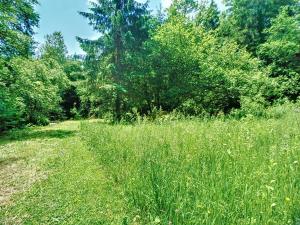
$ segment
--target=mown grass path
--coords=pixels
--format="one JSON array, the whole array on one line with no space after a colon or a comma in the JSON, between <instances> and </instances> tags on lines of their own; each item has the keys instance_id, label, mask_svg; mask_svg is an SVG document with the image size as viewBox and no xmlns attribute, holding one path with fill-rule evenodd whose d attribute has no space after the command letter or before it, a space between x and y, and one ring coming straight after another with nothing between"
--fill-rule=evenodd
<instances>
[{"instance_id":1,"label":"mown grass path","mask_svg":"<svg viewBox=\"0 0 300 225\"><path fill-rule=\"evenodd\" d=\"M56 124L43 128L34 128L29 130L13 133L13 136L2 137L0 143L0 220L0 224L105 224L112 223L112 216L117 212L111 212L109 205L112 199L105 199L105 192L110 192L104 188L106 180L102 175L101 170L91 154L80 140L79 132L80 122L72 121L67 122Z\"/></svg>"}]
</instances>

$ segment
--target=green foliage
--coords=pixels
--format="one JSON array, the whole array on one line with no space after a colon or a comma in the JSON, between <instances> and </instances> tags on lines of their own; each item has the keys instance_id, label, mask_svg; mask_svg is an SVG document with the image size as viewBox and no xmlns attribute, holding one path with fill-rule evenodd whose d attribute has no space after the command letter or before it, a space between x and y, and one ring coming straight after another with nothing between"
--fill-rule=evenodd
<instances>
[{"instance_id":1,"label":"green foliage","mask_svg":"<svg viewBox=\"0 0 300 225\"><path fill-rule=\"evenodd\" d=\"M41 52L41 58L44 59L51 59L55 60L61 65L65 63L66 61L67 49L61 32L54 32L54 33L50 35L46 35L45 39L45 43L43 45L40 50Z\"/></svg>"},{"instance_id":2,"label":"green foliage","mask_svg":"<svg viewBox=\"0 0 300 225\"><path fill-rule=\"evenodd\" d=\"M270 67L271 71L271 76L277 79L280 85L280 89L277 94L277 96L270 96L277 98L285 96L292 100L296 100L300 95L300 63L299 59L300 53L300 14L292 11L288 8L284 8L281 12L272 22L272 26L266 30L267 37L267 41L259 47L259 55L266 63Z\"/></svg>"},{"instance_id":3,"label":"green foliage","mask_svg":"<svg viewBox=\"0 0 300 225\"><path fill-rule=\"evenodd\" d=\"M198 5L197 1L193 0L174 0L171 5L169 9L167 10L168 12L168 17L177 16L185 16L187 17L194 13L197 9Z\"/></svg>"},{"instance_id":4,"label":"green foliage","mask_svg":"<svg viewBox=\"0 0 300 225\"><path fill-rule=\"evenodd\" d=\"M38 24L39 20L39 16L34 10L35 5L38 3L37 0L1 0L0 3L0 57L8 58L21 55L26 57L32 54L33 47L33 43L32 36L34 32L33 30Z\"/></svg>"},{"instance_id":5,"label":"green foliage","mask_svg":"<svg viewBox=\"0 0 300 225\"><path fill-rule=\"evenodd\" d=\"M82 48L87 54L83 57L68 57L62 33L56 32L46 36L37 58L32 57L34 28L38 22L38 16L34 9L37 0L19 0L17 1L1 1L0 6L0 90L1 130L27 123L46 123L50 120L83 116L110 118L116 121L133 120L140 116L152 116L158 110L164 113L176 112L188 116L207 116L232 113L238 116L252 114L257 109L257 115L270 105L290 100L296 101L300 94L299 55L300 44L299 17L299 5L296 0L278 1L267 1L225 0L227 10L221 13L214 1L175 0L164 15L160 10L157 15L151 14L147 4L141 4L134 0L101 0L90 2L89 12L79 12L99 34L98 40L78 39Z\"/></svg>"},{"instance_id":6,"label":"green foliage","mask_svg":"<svg viewBox=\"0 0 300 225\"><path fill-rule=\"evenodd\" d=\"M23 108L20 100L15 93L10 90L10 85L14 82L14 78L12 72L11 74L12 67L5 61L0 59L0 113L0 131L2 131L13 127L17 125L21 122L20 119L22 113L21 112L20 108Z\"/></svg>"},{"instance_id":7,"label":"green foliage","mask_svg":"<svg viewBox=\"0 0 300 225\"><path fill-rule=\"evenodd\" d=\"M81 12L80 14L89 19L89 21L93 28L100 33L100 38L95 42L78 38L82 44L84 49L92 50L97 50L96 54L92 54L97 58L101 57L106 61L105 68L106 66L105 73L100 72L103 78L110 81L110 85L114 85L115 95L115 108L113 111L117 120L120 120L121 116L121 112L124 104L123 90L125 90L124 84L128 70L132 66L127 62L129 57L141 48L142 44L148 37L148 29L149 31L147 20L149 20L149 12L147 9L147 4L142 4L132 0L120 1L122 0L112 1L108 1L98 0L97 3L91 3L90 12Z\"/></svg>"},{"instance_id":8,"label":"green foliage","mask_svg":"<svg viewBox=\"0 0 300 225\"><path fill-rule=\"evenodd\" d=\"M185 112L196 114L200 114L206 111L208 114L215 114L221 111L228 112L233 108L238 108L240 105L240 97L245 96L255 98L256 95L260 94L261 88L266 82L265 72L260 66L260 62L254 58L244 49L240 49L237 44L231 41L222 41L214 36L187 22L184 18L174 17L159 28L153 38L153 51L150 59L152 59L151 65L152 75L148 77L150 85L153 91L147 91L154 94L153 101L156 107L169 111L179 108Z\"/></svg>"},{"instance_id":9,"label":"green foliage","mask_svg":"<svg viewBox=\"0 0 300 225\"><path fill-rule=\"evenodd\" d=\"M13 93L21 103L19 110L22 114L22 117L28 122L35 124L46 124L51 113L55 113L61 111L58 107L60 101L59 92L61 88L66 86L66 79L63 72L58 65L53 66L52 68L43 61L32 60L28 60L21 58L17 58L10 61L10 66L14 72L14 82L9 87L9 92Z\"/></svg>"},{"instance_id":10,"label":"green foliage","mask_svg":"<svg viewBox=\"0 0 300 225\"><path fill-rule=\"evenodd\" d=\"M11 96L4 84L0 81L0 100L1 98L0 105L0 132L14 127L18 125L21 121L20 120L21 114L20 116L19 106L21 105L18 99L15 99L15 96Z\"/></svg>"},{"instance_id":11,"label":"green foliage","mask_svg":"<svg viewBox=\"0 0 300 225\"><path fill-rule=\"evenodd\" d=\"M53 138L65 157L57 156L47 162L49 167L55 168L56 176L39 183L18 202L0 211L0 216L9 215L13 222L36 223L157 224L296 224L299 220L299 163L300 130L299 103L293 104L287 100L298 101L300 93L300 37L299 2L295 0L225 0L228 9L221 14L214 2L187 0L175 0L165 14L152 15L146 5L133 0L98 0L91 3L89 11L80 13L99 34L98 40L78 39L87 56L81 57L68 57L62 33L57 31L47 36L38 56L33 58L33 28L37 26L39 16L34 10L37 0L0 0L0 131L31 124L46 125L51 121L63 118L100 117L104 119L101 123L84 122L80 133L81 139L73 131L49 130L32 133L30 129L13 133L9 137L22 142L36 138L40 141L45 138ZM105 124L104 120L122 122L114 125Z\"/></svg>"},{"instance_id":12,"label":"green foliage","mask_svg":"<svg viewBox=\"0 0 300 225\"><path fill-rule=\"evenodd\" d=\"M81 40L82 46L87 53L86 61L87 79L85 86L88 90L82 90L82 101L87 115L102 116L109 114L119 115L128 118L135 114L135 110L141 115L150 115L152 110L159 109L167 112L178 111L187 115L216 115L220 113L228 113L241 107L243 112L251 111L256 107L263 109L270 104L285 98L296 99L298 87L297 76L295 72L298 68L298 22L279 20L271 28L271 20L276 18L282 6L290 6L289 10L294 9L293 15L297 15L297 5L294 0L286 1L258 1L230 0L226 1L227 11L221 15L214 1L209 2L205 1L200 2L175 0L167 11L167 17L162 19L161 14L156 17L149 14L146 9L146 5L141 6L133 1L124 2L129 6L125 9L120 9L120 15L113 9L118 6L116 2L111 2L107 5L100 1L92 5L89 13L80 13L88 18L91 24L101 35L97 41ZM288 68L290 72L288 76L284 76L285 81L278 79L268 79L274 76L274 68L281 73ZM284 38L276 35L283 25L289 25L289 34ZM260 60L251 55L248 50L256 54L258 48L259 57L265 62L272 59L272 66L264 67ZM289 65L282 63L287 61L285 56L280 54L293 55ZM132 27L130 20L135 21L137 30ZM277 53L273 54L276 46L281 48L276 49ZM275 37L277 45L273 42Z\"/></svg>"},{"instance_id":13,"label":"green foliage","mask_svg":"<svg viewBox=\"0 0 300 225\"><path fill-rule=\"evenodd\" d=\"M45 43L41 47L40 52L42 60L50 62L51 65L54 69L55 67L60 68L61 72L61 76L67 78L67 85L59 87L59 95L62 99L60 104L62 113L55 116L57 119L62 117L66 118L70 118L79 117L78 112L80 111L81 103L79 92L80 87L82 83L86 78L86 72L82 61L83 60L75 56L71 57L67 57L67 50L62 33L60 32L54 32L54 33L45 37Z\"/></svg>"},{"instance_id":14,"label":"green foliage","mask_svg":"<svg viewBox=\"0 0 300 225\"><path fill-rule=\"evenodd\" d=\"M230 25L231 29L230 35L236 40L240 43L246 46L251 51L255 53L259 44L263 43L265 40L265 36L264 29L271 27L271 20L277 16L282 6L294 6L298 4L296 0L271 0L273 1L265 0L224 0L228 8L228 21Z\"/></svg>"},{"instance_id":15,"label":"green foliage","mask_svg":"<svg viewBox=\"0 0 300 225\"><path fill-rule=\"evenodd\" d=\"M52 60L35 60L31 59L33 52L33 41L32 37L34 28L38 25L39 17L34 8L37 3L37 0L27 0L9 1L5 0L0 2L0 96L0 131L23 125L27 123L40 124L48 124L51 113L57 113L60 111L58 103L60 102L59 91L66 86L66 81L65 76L57 62Z\"/></svg>"},{"instance_id":16,"label":"green foliage","mask_svg":"<svg viewBox=\"0 0 300 225\"><path fill-rule=\"evenodd\" d=\"M72 118L79 117L80 109L82 104L81 103L81 95L83 83L85 82L86 76L86 71L84 70L84 66L82 61L73 57L74 58L67 58L63 66L64 71L68 79L68 86L61 91L61 95L62 99L61 106L65 117L68 118ZM75 112L77 113L73 113L73 111Z\"/></svg>"},{"instance_id":17,"label":"green foliage","mask_svg":"<svg viewBox=\"0 0 300 225\"><path fill-rule=\"evenodd\" d=\"M207 31L211 30L215 30L219 25L220 21L220 12L217 5L214 0L211 0L210 4L208 6L205 4L200 6L200 8L195 20L196 20L196 23L204 27Z\"/></svg>"}]
</instances>

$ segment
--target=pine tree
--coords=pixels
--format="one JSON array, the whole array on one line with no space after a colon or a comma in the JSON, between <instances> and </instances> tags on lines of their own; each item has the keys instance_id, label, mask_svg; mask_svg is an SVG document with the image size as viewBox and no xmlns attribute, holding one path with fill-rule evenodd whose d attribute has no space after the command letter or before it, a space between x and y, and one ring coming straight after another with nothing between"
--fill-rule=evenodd
<instances>
[{"instance_id":1,"label":"pine tree","mask_svg":"<svg viewBox=\"0 0 300 225\"><path fill-rule=\"evenodd\" d=\"M147 10L147 4L142 4L132 0L98 0L98 3L91 2L90 12L81 12L79 13L89 20L89 24L93 26L94 30L100 33L100 37L98 40L94 41L78 38L84 48L92 54L94 59L96 55L102 59L107 58L109 59L111 66L110 77L115 88L115 108L114 110L115 118L118 122L121 118L123 101L122 98L122 94L124 90L124 84L126 65L126 58L128 53L136 51L142 43L148 36L148 30L145 24L150 13Z\"/></svg>"},{"instance_id":2,"label":"pine tree","mask_svg":"<svg viewBox=\"0 0 300 225\"><path fill-rule=\"evenodd\" d=\"M212 0L208 6L205 5L201 6L198 14L196 18L196 23L203 26L206 30L212 30L216 29L219 25L220 16L220 12L217 5L214 0Z\"/></svg>"},{"instance_id":3,"label":"pine tree","mask_svg":"<svg viewBox=\"0 0 300 225\"><path fill-rule=\"evenodd\" d=\"M38 0L1 0L0 3L0 57L10 58L14 56L22 56L27 57L33 54L33 48L34 42L32 36L34 33L34 29L38 24L39 20L39 16L34 10L35 5L38 4Z\"/></svg>"}]
</instances>

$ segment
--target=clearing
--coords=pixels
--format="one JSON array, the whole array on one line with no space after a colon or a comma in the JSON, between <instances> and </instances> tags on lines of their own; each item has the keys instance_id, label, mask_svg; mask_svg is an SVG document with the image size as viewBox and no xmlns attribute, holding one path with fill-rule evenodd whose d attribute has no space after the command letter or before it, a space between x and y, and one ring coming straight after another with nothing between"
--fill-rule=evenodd
<instances>
[{"instance_id":1,"label":"clearing","mask_svg":"<svg viewBox=\"0 0 300 225\"><path fill-rule=\"evenodd\" d=\"M280 117L260 119L250 117L242 120L230 120L222 118L210 120L193 120L145 122L134 125L111 125L98 121L69 121L44 127L37 127L13 132L9 135L2 137L0 143L0 224L173 224L284 224L298 224L300 216L300 169L299 165L300 153L300 113L291 111Z\"/></svg>"}]
</instances>

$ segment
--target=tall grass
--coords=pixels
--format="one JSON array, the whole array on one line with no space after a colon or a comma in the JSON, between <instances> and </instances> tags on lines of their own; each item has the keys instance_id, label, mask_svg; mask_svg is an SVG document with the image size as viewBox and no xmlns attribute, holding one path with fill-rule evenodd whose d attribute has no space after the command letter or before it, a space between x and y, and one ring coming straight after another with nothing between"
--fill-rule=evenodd
<instances>
[{"instance_id":1,"label":"tall grass","mask_svg":"<svg viewBox=\"0 0 300 225\"><path fill-rule=\"evenodd\" d=\"M250 118L238 121L217 119L206 121L193 120L166 122L160 124L150 123L144 123L137 125L115 125L82 123L82 136L106 173L107 179L111 180L113 184L111 194L120 196L126 202L123 223L128 224L237 224L296 224L300 217L300 113L292 110L280 119L260 119Z\"/></svg>"}]
</instances>

